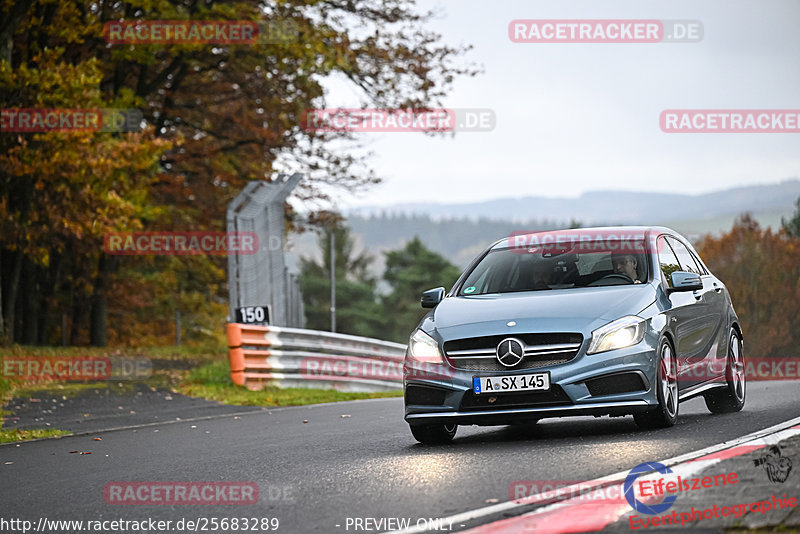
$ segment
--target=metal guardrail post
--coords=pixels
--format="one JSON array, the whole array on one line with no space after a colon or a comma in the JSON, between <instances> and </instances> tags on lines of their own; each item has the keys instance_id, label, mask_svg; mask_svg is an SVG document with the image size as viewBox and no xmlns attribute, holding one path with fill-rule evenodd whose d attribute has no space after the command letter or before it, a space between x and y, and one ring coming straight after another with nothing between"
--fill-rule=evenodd
<instances>
[{"instance_id":1,"label":"metal guardrail post","mask_svg":"<svg viewBox=\"0 0 800 534\"><path fill-rule=\"evenodd\" d=\"M242 338L241 325L234 323L227 324L227 336L229 348L229 361L232 381L237 385L245 385L245 380L244 376L245 366L244 354L242 347Z\"/></svg>"}]
</instances>

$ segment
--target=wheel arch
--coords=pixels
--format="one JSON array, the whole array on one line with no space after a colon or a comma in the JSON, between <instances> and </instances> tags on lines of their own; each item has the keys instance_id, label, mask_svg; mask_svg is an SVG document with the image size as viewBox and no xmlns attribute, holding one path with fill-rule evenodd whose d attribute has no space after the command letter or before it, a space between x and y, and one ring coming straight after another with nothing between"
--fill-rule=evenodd
<instances>
[{"instance_id":1,"label":"wheel arch","mask_svg":"<svg viewBox=\"0 0 800 534\"><path fill-rule=\"evenodd\" d=\"M673 351L674 353L676 350L676 345L675 336L673 332L668 329L666 329L661 333L661 338L666 338L670 344ZM660 342L659 340L659 344L660 346Z\"/></svg>"},{"instance_id":2,"label":"wheel arch","mask_svg":"<svg viewBox=\"0 0 800 534\"><path fill-rule=\"evenodd\" d=\"M738 322L739 321L734 321L731 325L731 326L736 332L739 338L740 342L744 342L742 330Z\"/></svg>"}]
</instances>

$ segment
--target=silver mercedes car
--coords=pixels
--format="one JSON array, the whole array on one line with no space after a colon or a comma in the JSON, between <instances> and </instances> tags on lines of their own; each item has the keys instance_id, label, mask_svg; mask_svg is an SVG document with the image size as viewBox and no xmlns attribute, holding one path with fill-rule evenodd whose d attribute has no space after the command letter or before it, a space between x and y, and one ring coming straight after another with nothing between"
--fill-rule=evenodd
<instances>
[{"instance_id":1,"label":"silver mercedes car","mask_svg":"<svg viewBox=\"0 0 800 534\"><path fill-rule=\"evenodd\" d=\"M542 418L574 415L613 416L631 415L639 426L650 428L675 425L680 402L702 394L709 410L715 413L740 411L746 402L742 329L725 285L712 274L689 242L673 230L663 227L602 227L546 232L516 233L491 245L472 262L448 293L441 287L424 292L420 304L431 309L410 336L404 364L405 419L417 441L434 445L452 440L459 425L496 425L535 422Z\"/></svg>"}]
</instances>

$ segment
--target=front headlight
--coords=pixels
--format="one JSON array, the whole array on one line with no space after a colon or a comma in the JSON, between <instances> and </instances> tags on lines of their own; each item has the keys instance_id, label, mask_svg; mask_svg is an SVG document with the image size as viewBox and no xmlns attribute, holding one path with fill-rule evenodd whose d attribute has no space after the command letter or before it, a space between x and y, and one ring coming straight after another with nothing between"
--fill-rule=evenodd
<instances>
[{"instance_id":1,"label":"front headlight","mask_svg":"<svg viewBox=\"0 0 800 534\"><path fill-rule=\"evenodd\" d=\"M418 329L414 332L410 338L407 351L409 357L417 361L431 363L443 363L443 359L437 345L436 341L424 332Z\"/></svg>"},{"instance_id":2,"label":"front headlight","mask_svg":"<svg viewBox=\"0 0 800 534\"><path fill-rule=\"evenodd\" d=\"M645 320L636 316L626 316L611 322L593 331L591 341L587 353L592 354L618 349L634 345L638 343L643 339L645 331Z\"/></svg>"}]
</instances>

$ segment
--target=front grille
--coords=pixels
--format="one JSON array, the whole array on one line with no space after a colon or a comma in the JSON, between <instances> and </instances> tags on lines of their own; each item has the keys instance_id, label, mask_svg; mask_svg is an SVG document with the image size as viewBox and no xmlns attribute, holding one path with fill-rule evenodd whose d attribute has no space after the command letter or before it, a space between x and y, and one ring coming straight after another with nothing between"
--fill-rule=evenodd
<instances>
[{"instance_id":1,"label":"front grille","mask_svg":"<svg viewBox=\"0 0 800 534\"><path fill-rule=\"evenodd\" d=\"M591 395L594 396L627 393L645 390L646 388L641 376L637 373L629 372L624 372L605 376L589 380L585 383Z\"/></svg>"},{"instance_id":2,"label":"front grille","mask_svg":"<svg viewBox=\"0 0 800 534\"><path fill-rule=\"evenodd\" d=\"M492 393L475 394L473 390L467 390L462 399L461 410L477 410L499 408L530 407L545 406L572 405L571 400L559 385L551 385L551 389L547 391L536 391L490 394Z\"/></svg>"},{"instance_id":3,"label":"front grille","mask_svg":"<svg viewBox=\"0 0 800 534\"><path fill-rule=\"evenodd\" d=\"M532 358L524 358L518 365L511 367L507 367L501 364L493 356L493 360L485 359L480 359L476 360L468 358L450 359L451 362L456 368L464 370L489 371L501 371L508 370L512 371L533 369L566 363L573 358L542 360L536 360Z\"/></svg>"},{"instance_id":4,"label":"front grille","mask_svg":"<svg viewBox=\"0 0 800 534\"><path fill-rule=\"evenodd\" d=\"M445 342L444 347L445 355L451 365L458 369L484 371L502 371L534 369L565 363L575 358L584 339L580 333L537 333L535 334L515 334L475 337L449 341ZM496 357L496 348L499 343L510 336L521 341L525 346L525 355L519 363L512 367L506 367L499 362Z\"/></svg>"}]
</instances>

